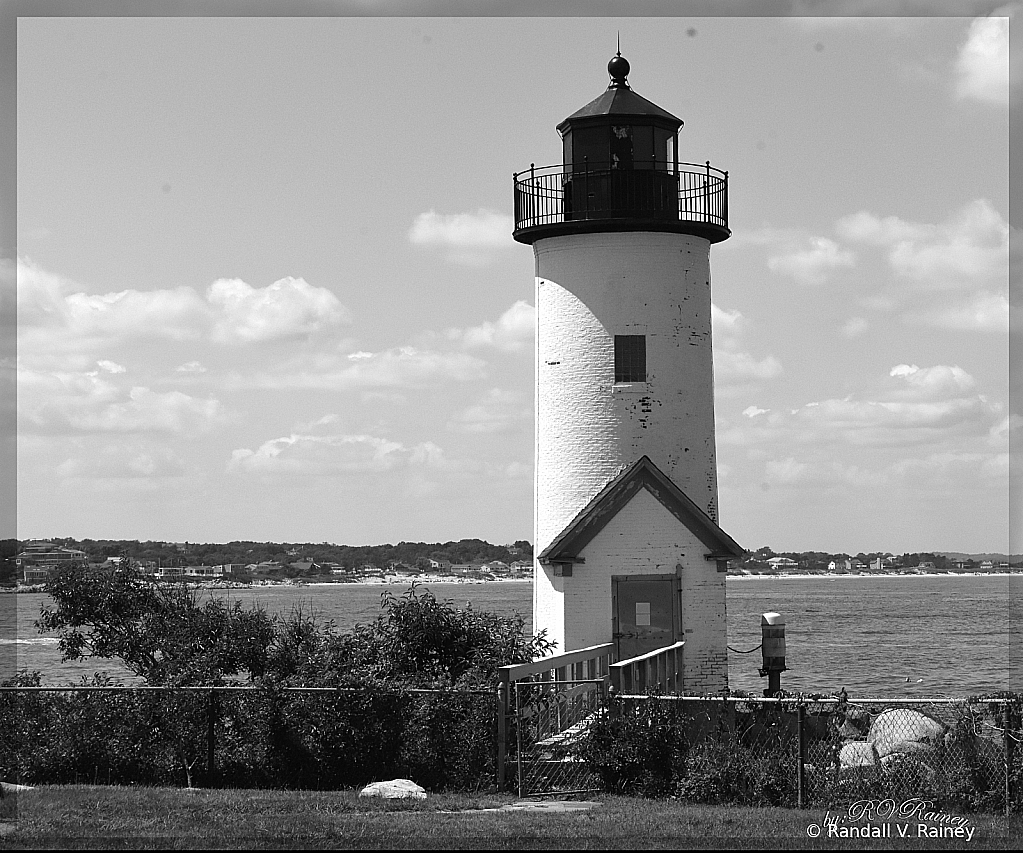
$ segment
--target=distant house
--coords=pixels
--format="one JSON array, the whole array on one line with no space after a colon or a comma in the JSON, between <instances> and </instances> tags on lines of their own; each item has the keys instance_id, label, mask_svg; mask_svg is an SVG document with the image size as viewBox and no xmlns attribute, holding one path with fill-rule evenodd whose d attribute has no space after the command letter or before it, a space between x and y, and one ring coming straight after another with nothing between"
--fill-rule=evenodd
<instances>
[{"instance_id":1,"label":"distant house","mask_svg":"<svg viewBox=\"0 0 1023 853\"><path fill-rule=\"evenodd\" d=\"M180 567L163 567L154 569L152 573L154 578L162 580L207 579L223 578L225 574L232 574L233 563L214 566L203 565Z\"/></svg>"},{"instance_id":2,"label":"distant house","mask_svg":"<svg viewBox=\"0 0 1023 853\"><path fill-rule=\"evenodd\" d=\"M262 562L246 565L245 568L248 573L254 576L260 576L264 577L281 572L283 568L280 563L273 561L262 561Z\"/></svg>"},{"instance_id":3,"label":"distant house","mask_svg":"<svg viewBox=\"0 0 1023 853\"><path fill-rule=\"evenodd\" d=\"M766 561L773 569L781 571L793 571L799 567L799 563L796 561L786 557L773 557Z\"/></svg>"},{"instance_id":4,"label":"distant house","mask_svg":"<svg viewBox=\"0 0 1023 853\"><path fill-rule=\"evenodd\" d=\"M451 574L458 576L477 577L481 575L481 565L477 564L452 564L447 571Z\"/></svg>"},{"instance_id":5,"label":"distant house","mask_svg":"<svg viewBox=\"0 0 1023 853\"><path fill-rule=\"evenodd\" d=\"M56 566L67 564L87 565L88 557L84 551L63 546L47 540L28 540L22 544L22 550L15 555L15 567L21 570L24 584L45 583Z\"/></svg>"},{"instance_id":6,"label":"distant house","mask_svg":"<svg viewBox=\"0 0 1023 853\"><path fill-rule=\"evenodd\" d=\"M510 566L502 561L495 560L484 564L480 568L488 571L493 574L498 575L507 575L510 571Z\"/></svg>"}]
</instances>

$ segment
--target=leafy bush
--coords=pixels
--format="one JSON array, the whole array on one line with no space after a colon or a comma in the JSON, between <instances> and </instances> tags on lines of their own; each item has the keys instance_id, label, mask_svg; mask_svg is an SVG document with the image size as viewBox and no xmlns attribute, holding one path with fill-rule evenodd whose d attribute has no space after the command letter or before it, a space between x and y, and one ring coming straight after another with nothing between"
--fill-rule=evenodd
<instances>
[{"instance_id":1,"label":"leafy bush","mask_svg":"<svg viewBox=\"0 0 1023 853\"><path fill-rule=\"evenodd\" d=\"M604 715L591 727L579 753L600 780L604 791L660 797L669 796L705 804L739 803L748 805L789 804L795 801L796 758L787 738L778 731L774 714L760 709L739 722L733 708L712 703L686 703L652 698L622 702L613 713Z\"/></svg>"},{"instance_id":2,"label":"leafy bush","mask_svg":"<svg viewBox=\"0 0 1023 853\"><path fill-rule=\"evenodd\" d=\"M599 779L605 792L637 794L656 797L668 795L686 760L690 746L689 736L694 716L678 702L652 700L623 704L612 707L611 712L602 714L590 727L579 753Z\"/></svg>"},{"instance_id":3,"label":"leafy bush","mask_svg":"<svg viewBox=\"0 0 1023 853\"><path fill-rule=\"evenodd\" d=\"M705 804L739 804L751 806L790 805L796 802L796 759L793 751L774 747L744 745L731 740L711 740L697 746L687 757L682 776L676 783L675 794L679 799Z\"/></svg>"}]
</instances>

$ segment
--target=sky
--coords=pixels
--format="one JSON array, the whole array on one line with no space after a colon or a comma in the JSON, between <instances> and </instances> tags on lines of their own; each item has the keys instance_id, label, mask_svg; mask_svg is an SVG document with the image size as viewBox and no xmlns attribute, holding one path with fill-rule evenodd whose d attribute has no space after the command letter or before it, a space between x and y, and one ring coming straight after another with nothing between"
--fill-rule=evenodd
<instances>
[{"instance_id":1,"label":"sky","mask_svg":"<svg viewBox=\"0 0 1023 853\"><path fill-rule=\"evenodd\" d=\"M634 90L683 119L679 159L729 170L731 239L711 247L720 525L744 547L797 551L1023 551L1018 510L1008 494L1023 472L1008 443L1023 428L1023 411L1009 392L1009 257L1019 254L1018 232L1009 221L1009 108L1021 90L1008 71L1008 6L963 17L428 17L20 17L17 26L17 249L0 259L0 274L17 284L17 536L210 542L241 540L358 544L479 538L500 544L533 537L533 250L512 240L512 173L562 160L557 123L604 91L618 32Z\"/></svg>"}]
</instances>

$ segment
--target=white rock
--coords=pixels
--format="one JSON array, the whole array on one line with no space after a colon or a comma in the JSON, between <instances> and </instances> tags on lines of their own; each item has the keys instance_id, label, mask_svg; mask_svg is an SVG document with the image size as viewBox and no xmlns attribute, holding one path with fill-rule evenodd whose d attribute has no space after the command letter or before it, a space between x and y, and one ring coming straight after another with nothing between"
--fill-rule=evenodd
<instances>
[{"instance_id":1,"label":"white rock","mask_svg":"<svg viewBox=\"0 0 1023 853\"><path fill-rule=\"evenodd\" d=\"M395 779L388 781L384 781L372 783L363 788L359 795L361 797L377 797L389 799L400 799L404 798L419 799L426 799L427 795L425 789L408 779Z\"/></svg>"},{"instance_id":2,"label":"white rock","mask_svg":"<svg viewBox=\"0 0 1023 853\"><path fill-rule=\"evenodd\" d=\"M889 754L922 751L940 742L945 728L941 723L922 713L905 708L893 708L884 711L873 720L867 738L874 745L880 758Z\"/></svg>"}]
</instances>

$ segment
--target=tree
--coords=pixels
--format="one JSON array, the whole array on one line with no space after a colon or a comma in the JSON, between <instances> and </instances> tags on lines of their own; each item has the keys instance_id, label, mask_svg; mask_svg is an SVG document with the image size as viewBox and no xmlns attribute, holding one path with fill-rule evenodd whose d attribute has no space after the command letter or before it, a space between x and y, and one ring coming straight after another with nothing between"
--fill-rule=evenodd
<instances>
[{"instance_id":1,"label":"tree","mask_svg":"<svg viewBox=\"0 0 1023 853\"><path fill-rule=\"evenodd\" d=\"M128 669L151 684L220 684L226 676L246 672L252 680L263 675L266 668L266 650L274 636L273 618L261 609L243 609L240 602L227 603L212 596L202 603L195 592L181 585L155 583L126 560L113 569L63 566L56 571L46 586L55 605L42 607L36 625L40 631L57 632L63 660L80 660L94 657L120 659Z\"/></svg>"},{"instance_id":2,"label":"tree","mask_svg":"<svg viewBox=\"0 0 1023 853\"><path fill-rule=\"evenodd\" d=\"M286 617L212 597L200 600L195 592L181 585L156 583L126 561L114 569L60 568L46 587L55 604L42 607L37 628L57 633L63 659L118 658L131 671L155 685L217 685L228 676L245 673L252 682L291 686L398 685L427 686L482 685L493 686L500 666L531 661L553 648L543 636L530 637L520 616L508 618L469 607L463 610L412 585L402 597L385 592L381 602L384 613L373 622L343 633L298 608Z\"/></svg>"}]
</instances>

